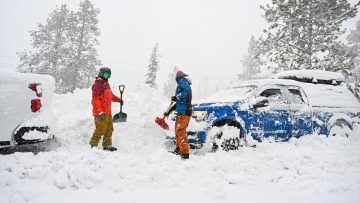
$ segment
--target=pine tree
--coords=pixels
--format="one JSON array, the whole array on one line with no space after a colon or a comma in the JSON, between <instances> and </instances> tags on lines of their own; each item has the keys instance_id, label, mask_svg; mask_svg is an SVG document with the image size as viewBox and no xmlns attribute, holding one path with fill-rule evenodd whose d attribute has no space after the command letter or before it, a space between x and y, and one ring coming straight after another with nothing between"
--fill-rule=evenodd
<instances>
[{"instance_id":1,"label":"pine tree","mask_svg":"<svg viewBox=\"0 0 360 203\"><path fill-rule=\"evenodd\" d=\"M176 82L175 77L176 79L176 72L180 69L176 66L175 66L172 71L168 75L168 80L166 84L165 82L163 89L164 87L164 95L168 97L174 96L175 92L175 89L177 85Z\"/></svg>"},{"instance_id":2,"label":"pine tree","mask_svg":"<svg viewBox=\"0 0 360 203\"><path fill-rule=\"evenodd\" d=\"M276 72L283 70L300 69L320 69L333 70L334 67L341 67L342 71L348 72L351 67L351 60L347 60L341 52L347 47L337 39L345 32L341 27L343 22L351 18L355 17L359 3L353 6L346 0L273 0L271 5L261 6L264 11L264 16L269 25L264 31L265 35L261 40L261 48L263 51L263 55L267 56Z\"/></svg>"},{"instance_id":3,"label":"pine tree","mask_svg":"<svg viewBox=\"0 0 360 203\"><path fill-rule=\"evenodd\" d=\"M258 75L260 72L260 67L263 63L260 58L261 51L260 50L258 45L258 41L255 40L254 36L252 36L249 43L249 46L247 54L243 56L243 58L241 61L243 69L243 72L240 74L238 74L238 79L243 80L247 80L254 79L259 77Z\"/></svg>"},{"instance_id":4,"label":"pine tree","mask_svg":"<svg viewBox=\"0 0 360 203\"><path fill-rule=\"evenodd\" d=\"M323 61L319 62L320 66L327 70L335 72L341 72L346 78L351 77L355 68L355 59L356 55L355 54L348 45L347 45L342 42L335 42L330 53L326 56L325 56Z\"/></svg>"},{"instance_id":5,"label":"pine tree","mask_svg":"<svg viewBox=\"0 0 360 203\"><path fill-rule=\"evenodd\" d=\"M97 17L100 12L89 0L86 0L82 2L81 1L79 10L76 13L72 12L70 16L70 28L69 37L71 45L71 56L70 61L68 65L68 70L70 77L67 78L67 86L72 93L77 87L81 88L85 88L90 86L90 80L96 73L96 66L101 65L95 46L99 44L97 37L101 36L98 26L98 21Z\"/></svg>"},{"instance_id":6,"label":"pine tree","mask_svg":"<svg viewBox=\"0 0 360 203\"><path fill-rule=\"evenodd\" d=\"M355 55L355 67L356 67L353 73L354 77L359 81L360 84L360 20L356 22L356 26L355 30L352 30L347 38L348 42L348 44Z\"/></svg>"},{"instance_id":7,"label":"pine tree","mask_svg":"<svg viewBox=\"0 0 360 203\"><path fill-rule=\"evenodd\" d=\"M348 42L348 44L353 52L355 57L354 61L355 65L355 68L352 73L352 77L350 79L350 83L351 81L354 85L350 88L353 92L358 98L360 101L360 20L356 22L356 26L355 30L352 30L347 38Z\"/></svg>"},{"instance_id":8,"label":"pine tree","mask_svg":"<svg viewBox=\"0 0 360 203\"><path fill-rule=\"evenodd\" d=\"M67 39L66 35L69 28L68 25L68 17L70 12L65 5L61 5L60 9L57 7L53 12L49 14L48 18L45 24L38 24L37 29L29 32L32 39L32 45L35 50L33 52L24 50L24 51L18 54L20 58L20 64L18 68L18 72L22 72L45 73L51 75L59 82L61 76L58 70L64 68L65 64L65 60L68 50L67 43Z\"/></svg>"},{"instance_id":9,"label":"pine tree","mask_svg":"<svg viewBox=\"0 0 360 203\"><path fill-rule=\"evenodd\" d=\"M153 48L151 56L149 60L149 64L147 67L148 70L146 75L145 76L145 84L147 84L152 88L158 89L157 88L156 80L157 74L158 69L159 71L159 63L158 58L159 56L158 45L157 42L154 48Z\"/></svg>"},{"instance_id":10,"label":"pine tree","mask_svg":"<svg viewBox=\"0 0 360 203\"><path fill-rule=\"evenodd\" d=\"M101 64L95 46L99 44L97 38L100 34L98 27L98 23L97 16L100 12L89 0L85 0L80 3L80 8L78 12L74 12L67 9L66 5L61 5L61 8L57 8L50 14L45 24L38 24L37 28L30 32L32 39L32 44L34 51L25 51L18 54L21 62L17 71L24 72L45 73L53 76L56 81L56 92L59 93L73 92L76 88L88 88L91 84L90 78L94 76L96 71L95 67Z\"/></svg>"}]
</instances>

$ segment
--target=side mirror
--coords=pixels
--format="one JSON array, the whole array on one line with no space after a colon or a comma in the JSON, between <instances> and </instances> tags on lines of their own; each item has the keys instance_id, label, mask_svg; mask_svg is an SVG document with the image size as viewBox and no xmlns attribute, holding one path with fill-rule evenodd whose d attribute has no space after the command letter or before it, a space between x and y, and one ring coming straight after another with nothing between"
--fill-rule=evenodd
<instances>
[{"instance_id":1,"label":"side mirror","mask_svg":"<svg viewBox=\"0 0 360 203\"><path fill-rule=\"evenodd\" d=\"M269 105L269 101L267 97L260 96L260 97L255 98L252 104L252 107L256 109L257 108L261 107L265 107Z\"/></svg>"}]
</instances>

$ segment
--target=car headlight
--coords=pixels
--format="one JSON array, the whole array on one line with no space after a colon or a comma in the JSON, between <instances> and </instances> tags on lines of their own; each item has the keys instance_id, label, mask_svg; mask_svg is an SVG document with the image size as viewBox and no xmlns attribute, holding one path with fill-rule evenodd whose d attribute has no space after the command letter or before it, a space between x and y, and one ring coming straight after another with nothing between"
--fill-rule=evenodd
<instances>
[{"instance_id":1,"label":"car headlight","mask_svg":"<svg viewBox=\"0 0 360 203\"><path fill-rule=\"evenodd\" d=\"M194 111L193 110L192 115L197 121L203 121L206 115L207 115L207 111Z\"/></svg>"}]
</instances>

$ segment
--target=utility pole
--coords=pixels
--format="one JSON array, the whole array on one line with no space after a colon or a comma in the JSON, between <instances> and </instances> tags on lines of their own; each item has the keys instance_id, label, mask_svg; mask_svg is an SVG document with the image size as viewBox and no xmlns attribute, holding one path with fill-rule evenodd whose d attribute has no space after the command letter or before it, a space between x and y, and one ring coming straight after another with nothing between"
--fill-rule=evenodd
<instances>
[{"instance_id":1,"label":"utility pole","mask_svg":"<svg viewBox=\"0 0 360 203\"><path fill-rule=\"evenodd\" d=\"M205 77L205 89L204 87L205 91L205 98L207 98L207 74Z\"/></svg>"}]
</instances>

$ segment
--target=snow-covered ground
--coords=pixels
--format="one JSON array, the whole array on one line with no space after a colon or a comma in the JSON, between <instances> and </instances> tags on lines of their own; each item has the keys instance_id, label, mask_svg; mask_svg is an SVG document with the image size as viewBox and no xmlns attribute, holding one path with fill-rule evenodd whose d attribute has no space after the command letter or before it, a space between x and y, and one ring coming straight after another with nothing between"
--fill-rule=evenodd
<instances>
[{"instance_id":1,"label":"snow-covered ground","mask_svg":"<svg viewBox=\"0 0 360 203\"><path fill-rule=\"evenodd\" d=\"M114 125L113 143L118 148L118 152L109 152L98 149L90 149L88 144L94 128L93 119L91 115L91 90L79 90L72 94L54 96L53 109L57 118L54 132L57 138L51 149L37 154L17 152L9 155L0 155L0 202L148 202L355 202L360 202L360 127L356 126L354 134L348 138L340 137L327 138L320 135L309 135L283 143L272 143L268 141L257 144L257 148L245 147L237 151L210 153L192 151L189 160L184 161L169 152L164 140L165 132L153 122L156 116L160 116L167 106L167 99L148 88L139 86L134 93L125 92L124 99L125 103L124 110L128 115L128 122ZM113 103L113 113L117 112L119 107Z\"/></svg>"}]
</instances>

